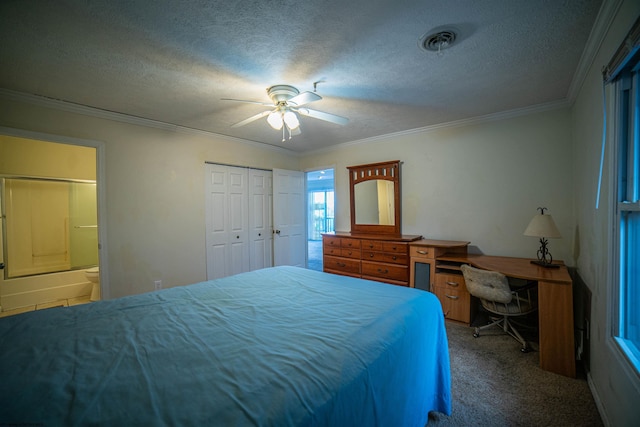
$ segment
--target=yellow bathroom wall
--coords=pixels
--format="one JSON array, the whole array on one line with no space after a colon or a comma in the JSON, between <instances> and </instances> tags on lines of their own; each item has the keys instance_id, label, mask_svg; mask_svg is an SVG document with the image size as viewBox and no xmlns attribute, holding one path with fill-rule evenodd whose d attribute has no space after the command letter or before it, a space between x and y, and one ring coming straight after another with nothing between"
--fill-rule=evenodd
<instances>
[{"instance_id":1,"label":"yellow bathroom wall","mask_svg":"<svg viewBox=\"0 0 640 427\"><path fill-rule=\"evenodd\" d=\"M14 175L59 178L82 180L96 180L96 148L90 147L62 144L40 141L17 137L0 135L0 175Z\"/></svg>"}]
</instances>

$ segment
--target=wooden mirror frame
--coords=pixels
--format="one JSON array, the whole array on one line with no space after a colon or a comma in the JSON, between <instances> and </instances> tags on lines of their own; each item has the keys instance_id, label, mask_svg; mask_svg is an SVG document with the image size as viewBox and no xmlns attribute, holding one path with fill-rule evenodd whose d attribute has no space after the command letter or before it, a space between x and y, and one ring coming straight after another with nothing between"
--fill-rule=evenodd
<instances>
[{"instance_id":1,"label":"wooden mirror frame","mask_svg":"<svg viewBox=\"0 0 640 427\"><path fill-rule=\"evenodd\" d=\"M368 164L346 167L349 171L350 192L351 233L369 233L395 235L399 236L401 234L400 195L400 160ZM371 180L385 180L394 182L394 225L366 224L356 224L355 189L356 184Z\"/></svg>"}]
</instances>

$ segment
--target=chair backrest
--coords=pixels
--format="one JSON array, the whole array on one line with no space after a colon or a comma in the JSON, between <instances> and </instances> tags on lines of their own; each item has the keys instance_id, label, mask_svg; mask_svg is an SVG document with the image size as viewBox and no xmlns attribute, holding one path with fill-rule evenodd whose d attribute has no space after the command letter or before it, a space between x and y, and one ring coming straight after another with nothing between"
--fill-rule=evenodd
<instances>
[{"instance_id":1,"label":"chair backrest","mask_svg":"<svg viewBox=\"0 0 640 427\"><path fill-rule=\"evenodd\" d=\"M466 286L470 294L480 299L507 304L512 301L512 294L507 277L501 273L495 271L481 270L468 265L462 265L461 268L465 281Z\"/></svg>"}]
</instances>

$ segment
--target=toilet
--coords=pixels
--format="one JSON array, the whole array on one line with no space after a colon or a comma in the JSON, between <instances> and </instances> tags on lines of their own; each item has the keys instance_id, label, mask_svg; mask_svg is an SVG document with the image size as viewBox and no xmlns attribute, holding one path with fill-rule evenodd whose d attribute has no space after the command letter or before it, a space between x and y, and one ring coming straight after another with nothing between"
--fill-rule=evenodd
<instances>
[{"instance_id":1,"label":"toilet","mask_svg":"<svg viewBox=\"0 0 640 427\"><path fill-rule=\"evenodd\" d=\"M87 279L91 282L93 286L90 298L91 301L96 301L100 300L100 286L99 267L96 267L85 270L85 275Z\"/></svg>"}]
</instances>

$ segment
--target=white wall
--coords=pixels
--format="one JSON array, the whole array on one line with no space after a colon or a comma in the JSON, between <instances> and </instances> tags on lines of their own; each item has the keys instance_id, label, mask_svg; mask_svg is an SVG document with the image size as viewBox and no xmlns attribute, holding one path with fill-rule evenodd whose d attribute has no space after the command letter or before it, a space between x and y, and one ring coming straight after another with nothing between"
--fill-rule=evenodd
<instances>
[{"instance_id":1,"label":"white wall","mask_svg":"<svg viewBox=\"0 0 640 427\"><path fill-rule=\"evenodd\" d=\"M613 197L609 189L611 182L611 143L608 144L599 209L595 209L603 124L602 103L602 67L607 64L633 23L640 15L640 3L636 0L625 0L622 4L601 46L573 108L574 158L575 170L573 182L574 203L576 216L576 248L578 273L592 292L591 333L591 378L592 388L605 418L611 426L627 426L636 425L640 416L640 378L622 357L610 334L611 317L613 302L609 250L610 229L608 225L611 219L609 207ZM609 86L607 91L609 100L612 94ZM612 126L610 121L608 126L610 131Z\"/></svg>"},{"instance_id":2,"label":"white wall","mask_svg":"<svg viewBox=\"0 0 640 427\"><path fill-rule=\"evenodd\" d=\"M348 166L390 160L401 160L402 200L402 233L407 234L420 234L426 238L470 241L474 250L493 255L535 257L539 244L538 239L524 236L523 232L539 206L548 207L564 238L550 241L550 251L555 259L562 259L570 265L574 264L572 248L574 223L572 209L570 112L567 107L522 116L454 127L426 130L340 146L334 149L307 155L300 160L303 170L334 164L336 177L336 230L348 231L350 227Z\"/></svg>"},{"instance_id":3,"label":"white wall","mask_svg":"<svg viewBox=\"0 0 640 427\"><path fill-rule=\"evenodd\" d=\"M79 114L19 100L0 98L0 126L9 128L103 142L105 155L104 161L106 181L106 218L100 218L100 224L107 227L108 269L110 296L115 297L151 291L155 280L162 280L164 288L206 280L205 240L204 167L205 161L269 169L277 168L298 170L298 157L287 151L258 146L208 134L150 127Z\"/></svg>"}]
</instances>

